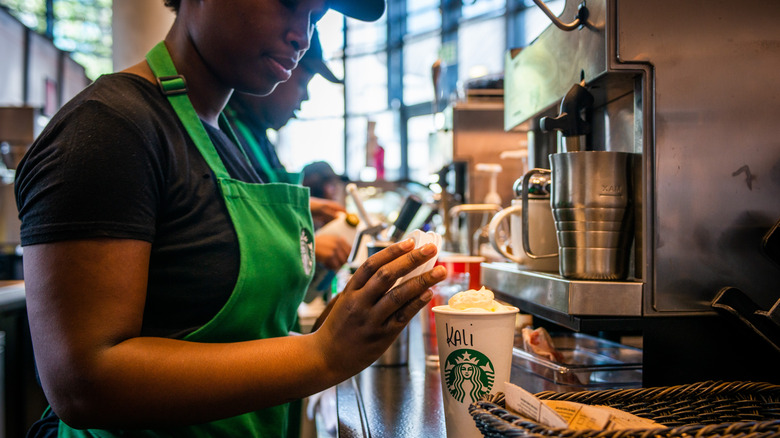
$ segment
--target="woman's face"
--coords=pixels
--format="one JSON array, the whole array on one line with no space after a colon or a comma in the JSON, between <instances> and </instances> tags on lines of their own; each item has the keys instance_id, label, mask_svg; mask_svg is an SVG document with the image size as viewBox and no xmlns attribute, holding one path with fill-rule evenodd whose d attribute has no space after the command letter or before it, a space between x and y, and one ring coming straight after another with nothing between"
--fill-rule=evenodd
<instances>
[{"instance_id":1,"label":"woman's face","mask_svg":"<svg viewBox=\"0 0 780 438\"><path fill-rule=\"evenodd\" d=\"M278 85L270 95L262 97L264 101L259 109L263 114L270 127L277 130L284 126L287 122L295 116L295 112L301 108L301 104L308 99L308 85L314 74L301 65L293 71L290 79Z\"/></svg>"},{"instance_id":2,"label":"woman's face","mask_svg":"<svg viewBox=\"0 0 780 438\"><path fill-rule=\"evenodd\" d=\"M179 13L180 18L184 15L188 32L196 50L208 68L226 87L255 94L269 94L279 82L288 80L299 59L308 47L314 24L326 10L325 0L184 0Z\"/></svg>"}]
</instances>

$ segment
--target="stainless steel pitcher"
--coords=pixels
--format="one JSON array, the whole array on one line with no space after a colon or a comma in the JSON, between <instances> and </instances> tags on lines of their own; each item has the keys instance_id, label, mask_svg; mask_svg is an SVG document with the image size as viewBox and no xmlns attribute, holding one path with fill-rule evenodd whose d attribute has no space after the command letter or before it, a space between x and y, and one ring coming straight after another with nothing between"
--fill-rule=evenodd
<instances>
[{"instance_id":1,"label":"stainless steel pitcher","mask_svg":"<svg viewBox=\"0 0 780 438\"><path fill-rule=\"evenodd\" d=\"M632 177L638 161L636 154L607 151L579 151L550 154L552 173L552 189L551 204L556 226L559 247L560 275L569 278L588 280L621 280L627 278L630 256L630 250L633 239L634 215Z\"/></svg>"},{"instance_id":2,"label":"stainless steel pitcher","mask_svg":"<svg viewBox=\"0 0 780 438\"><path fill-rule=\"evenodd\" d=\"M634 221L633 176L640 159L637 155L623 152L593 151L577 151L549 155L552 169L534 169L525 176L550 173L552 177L551 205L558 242L559 274L566 278L586 280L622 280L628 276ZM554 255L532 254L527 236L523 235L523 247L530 258L548 258Z\"/></svg>"}]
</instances>

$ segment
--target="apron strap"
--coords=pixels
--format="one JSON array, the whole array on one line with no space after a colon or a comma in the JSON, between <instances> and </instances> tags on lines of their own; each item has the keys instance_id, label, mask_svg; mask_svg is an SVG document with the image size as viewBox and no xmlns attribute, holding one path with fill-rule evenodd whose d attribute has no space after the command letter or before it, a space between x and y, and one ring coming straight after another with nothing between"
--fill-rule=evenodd
<instances>
[{"instance_id":1,"label":"apron strap","mask_svg":"<svg viewBox=\"0 0 780 438\"><path fill-rule=\"evenodd\" d=\"M227 116L224 111L220 113L218 121L220 129L230 138L241 152L246 160L251 166L251 161L234 130L233 130Z\"/></svg>"},{"instance_id":2,"label":"apron strap","mask_svg":"<svg viewBox=\"0 0 780 438\"><path fill-rule=\"evenodd\" d=\"M230 116L239 132L245 140L250 150L249 152L253 153L270 182L279 182L277 175L277 170L271 166L254 135L244 122L240 120L235 111L228 106L225 110ZM242 148L243 151L243 144L239 143Z\"/></svg>"},{"instance_id":3,"label":"apron strap","mask_svg":"<svg viewBox=\"0 0 780 438\"><path fill-rule=\"evenodd\" d=\"M187 132L217 178L231 178L226 169L192 104L187 94L187 88L186 79L177 72L163 40L146 54L146 60L155 76L162 93L166 96ZM224 131L238 144L235 134L228 125L225 131L226 122L223 114L220 114L220 128Z\"/></svg>"}]
</instances>

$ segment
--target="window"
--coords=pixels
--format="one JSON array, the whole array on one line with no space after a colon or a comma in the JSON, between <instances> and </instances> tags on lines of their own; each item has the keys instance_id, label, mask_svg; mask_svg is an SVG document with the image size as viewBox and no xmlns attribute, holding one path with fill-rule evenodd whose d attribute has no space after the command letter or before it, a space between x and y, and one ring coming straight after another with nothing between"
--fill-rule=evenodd
<instances>
[{"instance_id":1,"label":"window","mask_svg":"<svg viewBox=\"0 0 780 438\"><path fill-rule=\"evenodd\" d=\"M0 0L0 5L8 8L9 12L29 28L37 31L43 34L49 33L47 27L47 9L46 0Z\"/></svg>"},{"instance_id":2,"label":"window","mask_svg":"<svg viewBox=\"0 0 780 438\"><path fill-rule=\"evenodd\" d=\"M439 163L442 165L436 166L439 162L436 157L430 157L432 136L435 131L434 114L428 114L426 115L412 117L408 120L406 128L408 133L409 178L414 181L425 183L429 180L429 175L439 168L440 168L446 163Z\"/></svg>"},{"instance_id":3,"label":"window","mask_svg":"<svg viewBox=\"0 0 780 438\"><path fill-rule=\"evenodd\" d=\"M438 31L441 27L441 16L439 0L406 0L406 15L405 19L406 25L406 32L413 35L433 31Z\"/></svg>"},{"instance_id":4,"label":"window","mask_svg":"<svg viewBox=\"0 0 780 438\"><path fill-rule=\"evenodd\" d=\"M385 178L412 178L422 181L427 171L418 165L433 127L427 122L435 111L432 66L439 59L443 60L439 99L446 103L453 96L458 84L476 75L501 73L506 48L522 47L531 43L551 23L531 0L387 0L386 14L376 22L368 23L350 19L331 11L320 20L318 26L326 60L336 75L345 78L346 86L330 83L317 76L309 85L309 101L303 104L298 116L276 134L280 158L294 172L315 159L326 159L338 172L345 172L352 178L371 177L371 160L367 158L366 146L370 122L385 153ZM73 52L73 58L85 66L90 79L111 71L111 0L0 0L0 5L7 8L28 27L52 38L59 49ZM555 14L561 14L565 0L547 0L546 4Z\"/></svg>"},{"instance_id":5,"label":"window","mask_svg":"<svg viewBox=\"0 0 780 438\"><path fill-rule=\"evenodd\" d=\"M349 84L346 88L347 110L349 115L368 114L385 110L388 106L387 57L384 51L346 58L346 79Z\"/></svg>"},{"instance_id":6,"label":"window","mask_svg":"<svg viewBox=\"0 0 780 438\"><path fill-rule=\"evenodd\" d=\"M380 154L384 159L384 179L391 180L398 179L398 168L400 164L399 130L395 123L395 118L392 111L385 111L364 116L354 116L347 118L347 174L353 179L371 181L382 177L375 161ZM369 140L374 140L381 150L368 150Z\"/></svg>"},{"instance_id":7,"label":"window","mask_svg":"<svg viewBox=\"0 0 780 438\"><path fill-rule=\"evenodd\" d=\"M439 56L439 51L441 47L441 35L437 33L429 37L405 43L403 53L404 65L403 82L403 100L405 105L412 105L432 101L434 96L434 89L432 73L432 66Z\"/></svg>"},{"instance_id":8,"label":"window","mask_svg":"<svg viewBox=\"0 0 780 438\"><path fill-rule=\"evenodd\" d=\"M72 53L72 58L84 66L88 77L94 79L101 74L112 72L112 33L111 29L112 9L112 0L57 0L47 7L47 0L0 0L0 5L4 6L29 28L52 38L55 45L58 49Z\"/></svg>"},{"instance_id":9,"label":"window","mask_svg":"<svg viewBox=\"0 0 780 438\"><path fill-rule=\"evenodd\" d=\"M73 52L73 58L84 66L87 74L90 78L94 79L101 74L111 72L113 68L112 61L112 0L56 0L54 4L54 23L53 35L55 45L62 50Z\"/></svg>"},{"instance_id":10,"label":"window","mask_svg":"<svg viewBox=\"0 0 780 438\"><path fill-rule=\"evenodd\" d=\"M346 87L335 85L316 77L309 85L310 100L304 104L296 119L280 130L277 144L282 161L292 170L298 170L311 161L322 159L331 163L335 170L355 179L373 180L376 176L374 158L368 150L371 128L384 154L385 178L391 180L406 178L426 183L432 166L442 160L429 155L441 150L434 123L434 93L432 66L439 59L444 60L440 99L450 100L458 84L478 75L502 74L506 49L526 46L551 24L532 0L399 0L388 0L386 13L378 22L367 23L345 18L331 11L317 24L326 58L334 72L345 77ZM547 0L546 4L558 15L563 10L564 0Z\"/></svg>"},{"instance_id":11,"label":"window","mask_svg":"<svg viewBox=\"0 0 780 438\"><path fill-rule=\"evenodd\" d=\"M505 0L463 0L462 16L464 19L468 19L481 16L485 14L499 12L504 12Z\"/></svg>"},{"instance_id":12,"label":"window","mask_svg":"<svg viewBox=\"0 0 780 438\"><path fill-rule=\"evenodd\" d=\"M309 100L302 103L301 108L296 117L288 122L277 134L275 144L280 161L291 171L300 171L305 165L315 161L323 160L329 162L335 171L340 174L345 172L345 158L344 85L332 83L315 74L308 87ZM339 78L344 78L343 49L343 16L330 10L319 22L317 26L325 60L332 72Z\"/></svg>"},{"instance_id":13,"label":"window","mask_svg":"<svg viewBox=\"0 0 780 438\"><path fill-rule=\"evenodd\" d=\"M499 74L503 72L506 47L503 16L486 20L465 22L460 26L458 42L458 59L459 63L458 78L461 82L472 78L494 74Z\"/></svg>"}]
</instances>

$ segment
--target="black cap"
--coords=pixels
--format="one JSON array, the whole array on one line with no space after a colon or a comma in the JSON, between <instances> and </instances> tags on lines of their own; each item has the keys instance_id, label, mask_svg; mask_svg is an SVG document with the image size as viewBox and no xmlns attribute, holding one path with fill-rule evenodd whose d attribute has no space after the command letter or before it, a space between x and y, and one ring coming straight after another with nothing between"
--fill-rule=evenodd
<instances>
[{"instance_id":1,"label":"black cap","mask_svg":"<svg viewBox=\"0 0 780 438\"><path fill-rule=\"evenodd\" d=\"M315 29L310 42L310 46L301 59L300 59L299 64L308 70L316 74L319 74L327 80L333 83L343 83L343 81L337 78L324 61L323 52L317 30Z\"/></svg>"},{"instance_id":2,"label":"black cap","mask_svg":"<svg viewBox=\"0 0 780 438\"><path fill-rule=\"evenodd\" d=\"M374 21L378 19L384 14L385 6L385 0L328 0L328 7L337 11L347 16L363 21Z\"/></svg>"},{"instance_id":3,"label":"black cap","mask_svg":"<svg viewBox=\"0 0 780 438\"><path fill-rule=\"evenodd\" d=\"M330 164L324 161L316 161L305 166L302 170L304 182L304 185L311 187L314 184L320 184L328 181L337 179L343 181L349 181L348 177L336 174Z\"/></svg>"}]
</instances>

